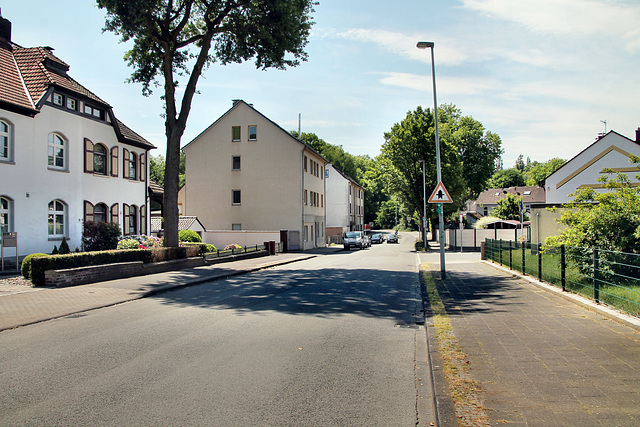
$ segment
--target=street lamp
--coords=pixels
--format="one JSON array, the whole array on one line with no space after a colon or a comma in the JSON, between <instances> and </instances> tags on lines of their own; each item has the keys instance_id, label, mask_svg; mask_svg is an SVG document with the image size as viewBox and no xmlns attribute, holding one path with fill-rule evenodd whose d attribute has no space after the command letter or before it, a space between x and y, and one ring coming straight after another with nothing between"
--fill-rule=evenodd
<instances>
[{"instance_id":1,"label":"street lamp","mask_svg":"<svg viewBox=\"0 0 640 427\"><path fill-rule=\"evenodd\" d=\"M422 163L423 179L423 215L422 219L423 235L423 246L426 251L427 245L426 221L426 185L425 170L426 160L419 160L420 163Z\"/></svg>"},{"instance_id":2,"label":"street lamp","mask_svg":"<svg viewBox=\"0 0 640 427\"><path fill-rule=\"evenodd\" d=\"M417 43L417 48L422 49L430 48L431 52L432 76L433 89L434 107L435 137L437 170L437 179L438 183L442 182L441 169L439 135L438 118L438 112L436 90L435 70L434 49L434 42L421 41ZM438 203L439 225L440 260L441 274L441 279L446 280L444 241L444 228L443 203Z\"/></svg>"}]
</instances>

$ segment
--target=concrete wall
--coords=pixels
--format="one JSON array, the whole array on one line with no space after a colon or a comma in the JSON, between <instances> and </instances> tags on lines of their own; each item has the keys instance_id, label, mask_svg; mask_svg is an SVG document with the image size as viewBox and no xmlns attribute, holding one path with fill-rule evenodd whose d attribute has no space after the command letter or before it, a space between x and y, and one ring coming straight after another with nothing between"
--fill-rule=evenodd
<instances>
[{"instance_id":1,"label":"concrete wall","mask_svg":"<svg viewBox=\"0 0 640 427\"><path fill-rule=\"evenodd\" d=\"M207 231L203 233L203 243L212 244L218 249L222 249L230 244L238 244L243 247L248 246L263 245L264 242L271 241L280 242L280 231L241 231L219 230L217 231Z\"/></svg>"}]
</instances>

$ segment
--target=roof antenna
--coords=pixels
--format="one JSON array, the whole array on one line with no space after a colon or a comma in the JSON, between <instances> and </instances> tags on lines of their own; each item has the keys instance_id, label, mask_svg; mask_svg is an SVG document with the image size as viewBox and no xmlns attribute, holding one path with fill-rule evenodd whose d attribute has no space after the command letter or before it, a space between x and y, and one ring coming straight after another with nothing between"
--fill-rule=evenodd
<instances>
[{"instance_id":1,"label":"roof antenna","mask_svg":"<svg viewBox=\"0 0 640 427\"><path fill-rule=\"evenodd\" d=\"M607 131L607 121L605 120L600 120L600 122L604 124L604 131L603 135L605 135Z\"/></svg>"}]
</instances>

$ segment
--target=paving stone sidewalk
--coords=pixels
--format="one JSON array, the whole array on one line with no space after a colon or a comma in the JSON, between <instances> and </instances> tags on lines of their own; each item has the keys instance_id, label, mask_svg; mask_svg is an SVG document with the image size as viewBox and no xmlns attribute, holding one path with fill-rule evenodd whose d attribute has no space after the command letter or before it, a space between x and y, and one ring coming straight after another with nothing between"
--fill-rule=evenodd
<instances>
[{"instance_id":1,"label":"paving stone sidewalk","mask_svg":"<svg viewBox=\"0 0 640 427\"><path fill-rule=\"evenodd\" d=\"M180 287L195 285L218 279L312 258L318 254L335 252L342 248L327 248L303 253L290 253L264 257L234 261L226 263L136 277L63 288L42 288L11 285L0 285L0 331L78 313L89 310L113 305L145 297L156 293L168 291Z\"/></svg>"},{"instance_id":2,"label":"paving stone sidewalk","mask_svg":"<svg viewBox=\"0 0 640 427\"><path fill-rule=\"evenodd\" d=\"M482 262L455 259L447 265L447 279L438 283L438 289L462 349L468 356L472 377L481 384L483 401L492 425L543 426L640 426L640 331L570 302L519 277ZM440 279L439 263L427 261L436 280Z\"/></svg>"}]
</instances>

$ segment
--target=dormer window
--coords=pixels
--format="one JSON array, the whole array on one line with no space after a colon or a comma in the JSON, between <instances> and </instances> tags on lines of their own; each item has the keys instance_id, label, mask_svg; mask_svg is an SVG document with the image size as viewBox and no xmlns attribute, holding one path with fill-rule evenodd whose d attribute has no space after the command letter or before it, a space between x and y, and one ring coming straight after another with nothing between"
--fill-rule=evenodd
<instances>
[{"instance_id":1,"label":"dormer window","mask_svg":"<svg viewBox=\"0 0 640 427\"><path fill-rule=\"evenodd\" d=\"M64 104L64 99L63 95L56 93L54 93L53 96L53 103L56 105L63 106Z\"/></svg>"},{"instance_id":2,"label":"dormer window","mask_svg":"<svg viewBox=\"0 0 640 427\"><path fill-rule=\"evenodd\" d=\"M66 104L66 108L72 110L77 111L77 102L75 99L67 98Z\"/></svg>"},{"instance_id":3,"label":"dormer window","mask_svg":"<svg viewBox=\"0 0 640 427\"><path fill-rule=\"evenodd\" d=\"M104 120L104 111L102 110L87 104L85 104L84 107L84 113L92 116L96 118Z\"/></svg>"}]
</instances>

